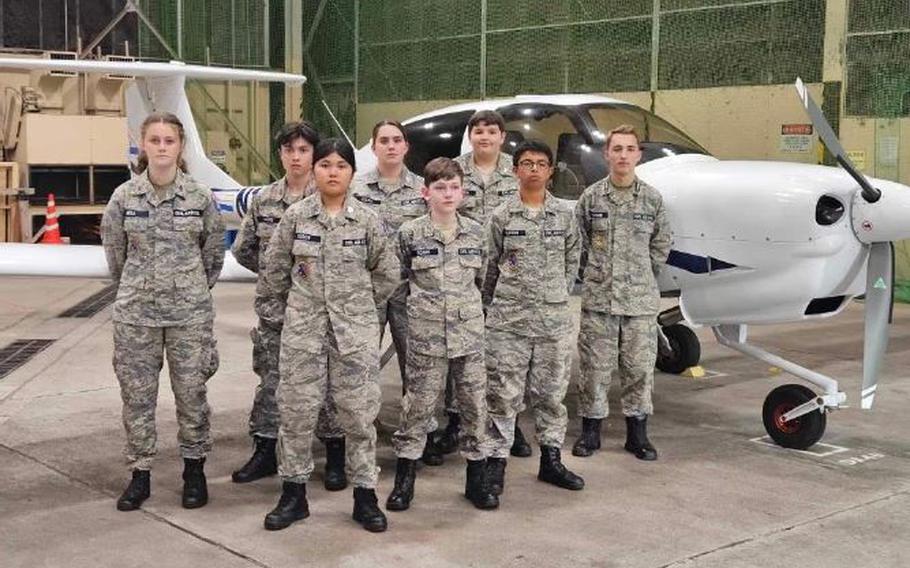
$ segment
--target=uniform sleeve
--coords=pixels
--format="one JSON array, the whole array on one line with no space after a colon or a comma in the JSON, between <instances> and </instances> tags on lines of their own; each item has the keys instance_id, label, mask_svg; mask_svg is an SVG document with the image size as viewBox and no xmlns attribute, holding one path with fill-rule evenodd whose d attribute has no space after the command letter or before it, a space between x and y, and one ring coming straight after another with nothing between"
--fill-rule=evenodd
<instances>
[{"instance_id":1,"label":"uniform sleeve","mask_svg":"<svg viewBox=\"0 0 910 568\"><path fill-rule=\"evenodd\" d=\"M578 227L575 216L571 212L568 216L568 224L565 237L565 271L567 287L568 292L571 293L574 287L579 267L581 248Z\"/></svg>"},{"instance_id":2,"label":"uniform sleeve","mask_svg":"<svg viewBox=\"0 0 910 568\"><path fill-rule=\"evenodd\" d=\"M375 222L370 223L369 232L367 268L371 273L374 301L377 306L382 306L401 284L401 266L394 250L391 239L383 235L379 228L377 217Z\"/></svg>"},{"instance_id":3,"label":"uniform sleeve","mask_svg":"<svg viewBox=\"0 0 910 568\"><path fill-rule=\"evenodd\" d=\"M577 275L583 276L591 246L591 234L590 217L588 213L589 201L589 192L586 190L577 202L575 208L575 222L576 228L579 238L579 257Z\"/></svg>"},{"instance_id":4,"label":"uniform sleeve","mask_svg":"<svg viewBox=\"0 0 910 568\"><path fill-rule=\"evenodd\" d=\"M259 251L260 243L257 234L257 229L256 220L258 212L259 202L258 195L253 197L247 214L244 218L240 228L231 249L233 255L240 265L255 273L259 271Z\"/></svg>"},{"instance_id":5,"label":"uniform sleeve","mask_svg":"<svg viewBox=\"0 0 910 568\"><path fill-rule=\"evenodd\" d=\"M410 245L411 239L410 232L406 230L401 232L401 229L397 235L397 245L396 252L401 268L401 272L402 280L409 281L412 275L411 266L411 249Z\"/></svg>"},{"instance_id":6,"label":"uniform sleeve","mask_svg":"<svg viewBox=\"0 0 910 568\"><path fill-rule=\"evenodd\" d=\"M123 209L121 201L121 192L117 191L113 194L106 207L102 217L101 226L101 237L106 259L111 276L115 284L119 283L126 260L127 242L127 236L123 226Z\"/></svg>"},{"instance_id":7,"label":"uniform sleeve","mask_svg":"<svg viewBox=\"0 0 910 568\"><path fill-rule=\"evenodd\" d=\"M653 273L657 276L661 268L665 263L669 254L671 243L670 229L669 222L664 204L662 199L659 195L653 233L650 242L650 256Z\"/></svg>"},{"instance_id":8,"label":"uniform sleeve","mask_svg":"<svg viewBox=\"0 0 910 568\"><path fill-rule=\"evenodd\" d=\"M291 285L291 272L294 261L293 253L294 233L296 222L294 215L285 214L280 221L270 240L267 251L264 273L260 275L260 280L264 285L265 295L263 299L264 305L260 311L262 313L275 314L275 321L265 318L261 318L270 326L277 329L282 326L289 292Z\"/></svg>"},{"instance_id":9,"label":"uniform sleeve","mask_svg":"<svg viewBox=\"0 0 910 568\"><path fill-rule=\"evenodd\" d=\"M482 300L485 307L492 303L493 295L498 281L499 273L499 267L503 249L502 234L502 226L498 216L494 214L490 218L486 225L485 230L486 234L481 292Z\"/></svg>"},{"instance_id":10,"label":"uniform sleeve","mask_svg":"<svg viewBox=\"0 0 910 568\"><path fill-rule=\"evenodd\" d=\"M210 288L214 286L223 267L225 254L224 237L224 224L212 193L203 217L203 230L200 236L200 241L203 265Z\"/></svg>"}]
</instances>

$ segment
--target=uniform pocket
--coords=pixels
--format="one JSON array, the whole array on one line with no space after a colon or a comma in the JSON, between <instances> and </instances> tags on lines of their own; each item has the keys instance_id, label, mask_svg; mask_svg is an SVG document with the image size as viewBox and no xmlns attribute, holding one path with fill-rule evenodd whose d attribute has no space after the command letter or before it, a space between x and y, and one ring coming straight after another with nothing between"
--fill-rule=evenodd
<instances>
[{"instance_id":1,"label":"uniform pocket","mask_svg":"<svg viewBox=\"0 0 910 568\"><path fill-rule=\"evenodd\" d=\"M133 233L137 232L142 233L148 230L149 219L146 215L145 217L126 217L123 221L123 227L125 232L129 233Z\"/></svg>"},{"instance_id":2,"label":"uniform pocket","mask_svg":"<svg viewBox=\"0 0 910 568\"><path fill-rule=\"evenodd\" d=\"M174 221L174 230L184 232L201 233L203 230L203 221L201 217L177 217L175 214Z\"/></svg>"},{"instance_id":3,"label":"uniform pocket","mask_svg":"<svg viewBox=\"0 0 910 568\"><path fill-rule=\"evenodd\" d=\"M459 254L459 261L462 266L468 268L476 269L480 269L482 265L482 256L475 254L467 254L463 255Z\"/></svg>"},{"instance_id":4,"label":"uniform pocket","mask_svg":"<svg viewBox=\"0 0 910 568\"><path fill-rule=\"evenodd\" d=\"M459 307L459 319L463 321L468 321L483 316L483 311L480 303L470 303Z\"/></svg>"},{"instance_id":5,"label":"uniform pocket","mask_svg":"<svg viewBox=\"0 0 910 568\"><path fill-rule=\"evenodd\" d=\"M438 267L442 264L442 256L437 252L436 254L420 255L413 257L411 261L411 269L415 271L422 270L426 270Z\"/></svg>"},{"instance_id":6,"label":"uniform pocket","mask_svg":"<svg viewBox=\"0 0 910 568\"><path fill-rule=\"evenodd\" d=\"M295 240L292 246L292 254L296 257L317 257L320 255L321 247L321 242L316 242L300 240Z\"/></svg>"}]
</instances>

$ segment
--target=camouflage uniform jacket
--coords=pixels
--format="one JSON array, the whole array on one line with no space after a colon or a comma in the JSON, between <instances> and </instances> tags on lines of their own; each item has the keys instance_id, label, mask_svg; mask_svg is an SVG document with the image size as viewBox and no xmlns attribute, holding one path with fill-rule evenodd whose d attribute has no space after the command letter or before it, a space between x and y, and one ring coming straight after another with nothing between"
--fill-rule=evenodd
<instances>
[{"instance_id":1,"label":"camouflage uniform jacket","mask_svg":"<svg viewBox=\"0 0 910 568\"><path fill-rule=\"evenodd\" d=\"M287 191L286 176L261 189L251 200L247 214L244 218L231 250L238 263L253 272L259 274L254 302L254 307L257 315L273 328L279 329L283 321L283 313L271 313L269 307L275 305L268 302L262 273L265 267L268 245L272 235L279 222L290 205L311 194L314 186L310 184L302 195L290 195Z\"/></svg>"},{"instance_id":2,"label":"camouflage uniform jacket","mask_svg":"<svg viewBox=\"0 0 910 568\"><path fill-rule=\"evenodd\" d=\"M605 312L615 315L638 316L658 313L660 299L656 276L668 257L671 243L670 229L661 193L636 178L630 189L617 189L608 177L588 187L577 202L575 212L584 247L588 254L582 290L582 309Z\"/></svg>"},{"instance_id":3,"label":"camouflage uniform jacket","mask_svg":"<svg viewBox=\"0 0 910 568\"><path fill-rule=\"evenodd\" d=\"M484 346L484 323L480 287L485 261L483 226L461 215L457 215L458 230L454 240L445 245L443 236L427 215L403 224L399 232L398 254L403 272L409 283L409 294L407 300L408 330L408 348L418 353L439 357L454 358L482 351Z\"/></svg>"},{"instance_id":4,"label":"camouflage uniform jacket","mask_svg":"<svg viewBox=\"0 0 910 568\"><path fill-rule=\"evenodd\" d=\"M290 206L279 223L270 243L263 275L264 285L272 313L285 313L282 340L299 349L322 352L327 334L333 332L340 354L349 354L363 347L369 336L363 329L378 325L376 306L386 300L400 283L400 267L392 248L382 233L378 216L365 206L353 200L347 199L343 209L334 218L324 211L320 194L315 194Z\"/></svg>"},{"instance_id":5,"label":"camouflage uniform jacket","mask_svg":"<svg viewBox=\"0 0 910 568\"><path fill-rule=\"evenodd\" d=\"M484 303L487 307L486 326L530 337L548 337L569 333L571 326L568 299L577 274L580 251L578 231L571 205L546 193L543 207L535 217L516 194L494 210L487 227L488 265L483 287Z\"/></svg>"},{"instance_id":6,"label":"camouflage uniform jacket","mask_svg":"<svg viewBox=\"0 0 910 568\"><path fill-rule=\"evenodd\" d=\"M473 152L469 152L458 157L455 161L460 165L464 172L464 199L459 208L460 213L484 225L494 209L507 198L517 192L518 181L513 172L512 159L508 154L501 153L496 167L490 175L489 181L485 184L481 173L474 163Z\"/></svg>"},{"instance_id":7,"label":"camouflage uniform jacket","mask_svg":"<svg viewBox=\"0 0 910 568\"><path fill-rule=\"evenodd\" d=\"M105 209L101 226L102 241L111 276L119 288L113 308L113 321L149 327L183 326L212 321L214 313L210 289L216 282L224 261L224 226L210 189L179 171L173 184L160 197L145 172L124 183L115 190Z\"/></svg>"},{"instance_id":8,"label":"camouflage uniform jacket","mask_svg":"<svg viewBox=\"0 0 910 568\"><path fill-rule=\"evenodd\" d=\"M403 222L416 218L427 213L426 203L421 194L423 179L404 167L400 179L396 185L389 185L382 182L378 170L374 169L355 179L349 192L355 199L367 206L379 215L384 233L390 238L394 237Z\"/></svg>"}]
</instances>

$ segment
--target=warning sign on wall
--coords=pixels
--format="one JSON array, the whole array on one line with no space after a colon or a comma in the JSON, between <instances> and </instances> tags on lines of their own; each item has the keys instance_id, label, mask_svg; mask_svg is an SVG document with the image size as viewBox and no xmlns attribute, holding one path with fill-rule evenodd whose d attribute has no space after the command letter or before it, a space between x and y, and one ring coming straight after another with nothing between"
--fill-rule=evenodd
<instances>
[{"instance_id":1,"label":"warning sign on wall","mask_svg":"<svg viewBox=\"0 0 910 568\"><path fill-rule=\"evenodd\" d=\"M780 152L785 153L809 153L812 148L814 139L813 134L813 124L781 124L780 148Z\"/></svg>"}]
</instances>

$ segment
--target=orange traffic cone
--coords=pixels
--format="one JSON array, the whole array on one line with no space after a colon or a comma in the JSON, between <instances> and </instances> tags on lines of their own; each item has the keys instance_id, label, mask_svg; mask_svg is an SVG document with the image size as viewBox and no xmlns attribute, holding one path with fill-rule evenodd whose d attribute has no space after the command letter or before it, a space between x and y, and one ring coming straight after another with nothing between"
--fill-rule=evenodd
<instances>
[{"instance_id":1,"label":"orange traffic cone","mask_svg":"<svg viewBox=\"0 0 910 568\"><path fill-rule=\"evenodd\" d=\"M61 238L54 195L48 194L47 210L44 233L40 242L43 244L65 244Z\"/></svg>"}]
</instances>

